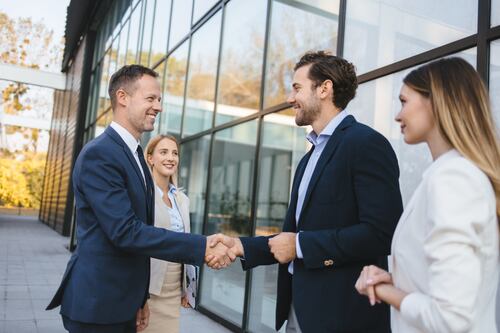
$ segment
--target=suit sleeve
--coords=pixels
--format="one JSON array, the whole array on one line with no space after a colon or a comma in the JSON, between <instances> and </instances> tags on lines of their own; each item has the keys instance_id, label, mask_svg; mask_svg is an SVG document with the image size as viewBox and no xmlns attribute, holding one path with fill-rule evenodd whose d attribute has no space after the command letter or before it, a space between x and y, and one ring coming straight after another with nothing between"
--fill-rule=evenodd
<instances>
[{"instance_id":1,"label":"suit sleeve","mask_svg":"<svg viewBox=\"0 0 500 333\"><path fill-rule=\"evenodd\" d=\"M426 332L470 332L473 315L477 308L477 300L482 279L481 256L487 253L487 244L481 239L481 234L488 234L488 229L496 234L495 203L493 191L487 180L471 167L462 168L455 163L438 170L432 175L427 187L427 221L429 225L423 246L428 265L427 270L429 292L425 294L418 292L411 293L404 298L401 307L401 314L406 321ZM496 246L493 251L499 251Z\"/></svg>"},{"instance_id":2,"label":"suit sleeve","mask_svg":"<svg viewBox=\"0 0 500 333\"><path fill-rule=\"evenodd\" d=\"M261 236L257 237L240 237L244 250L244 257L241 261L243 269L246 270L253 268L257 266L265 265L269 265L277 263L277 262L270 250L268 244L268 240L275 235L265 237Z\"/></svg>"},{"instance_id":3,"label":"suit sleeve","mask_svg":"<svg viewBox=\"0 0 500 333\"><path fill-rule=\"evenodd\" d=\"M79 173L75 174L77 181L77 188L83 195L97 218L97 222L111 243L121 250L169 261L189 264L202 265L205 253L206 237L199 235L173 232L168 230L147 225L136 216L132 208L130 198L126 186L126 176L116 160L113 160L114 154L107 154L102 150L96 148L86 151L85 160L82 164Z\"/></svg>"},{"instance_id":4,"label":"suit sleeve","mask_svg":"<svg viewBox=\"0 0 500 333\"><path fill-rule=\"evenodd\" d=\"M324 267L324 260L333 260L333 268L355 261L369 260L389 254L393 234L402 210L402 203L398 180L399 176L399 169L396 156L389 143L383 136L376 132L371 132L371 134L358 138L353 144L351 160L351 182L354 189L355 199L358 210L358 222L352 225L335 229L315 231L304 231L300 233L299 240L304 257L304 267L311 269Z\"/></svg>"}]
</instances>

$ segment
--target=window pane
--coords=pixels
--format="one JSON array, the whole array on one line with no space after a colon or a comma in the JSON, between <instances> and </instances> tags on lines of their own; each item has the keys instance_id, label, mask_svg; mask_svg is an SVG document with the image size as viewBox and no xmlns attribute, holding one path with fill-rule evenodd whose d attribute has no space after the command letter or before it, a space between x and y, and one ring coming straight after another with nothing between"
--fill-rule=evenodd
<instances>
[{"instance_id":1,"label":"window pane","mask_svg":"<svg viewBox=\"0 0 500 333\"><path fill-rule=\"evenodd\" d=\"M126 54L127 50L128 34L129 30L130 22L131 21L127 20L122 29L120 33L119 40L119 48L118 61L117 68L121 68L126 62Z\"/></svg>"},{"instance_id":2,"label":"window pane","mask_svg":"<svg viewBox=\"0 0 500 333\"><path fill-rule=\"evenodd\" d=\"M492 103L494 119L495 120L497 132L500 134L500 40L496 40L490 44L490 82L489 90Z\"/></svg>"},{"instance_id":3,"label":"window pane","mask_svg":"<svg viewBox=\"0 0 500 333\"><path fill-rule=\"evenodd\" d=\"M163 94L163 111L161 115L161 133L167 133L175 135L180 135L180 130L185 87L189 41L186 42L172 53L167 60L164 83Z\"/></svg>"},{"instance_id":4,"label":"window pane","mask_svg":"<svg viewBox=\"0 0 500 333\"><path fill-rule=\"evenodd\" d=\"M491 0L491 27L496 26L500 24L500 0Z\"/></svg>"},{"instance_id":5,"label":"window pane","mask_svg":"<svg viewBox=\"0 0 500 333\"><path fill-rule=\"evenodd\" d=\"M398 158L400 170L400 184L404 204L407 203L417 186L420 182L422 173L432 160L429 150L425 144L413 145L409 145L405 143L400 131L400 125L394 120L396 115L401 110L401 105L398 97L402 84L402 80L414 67L406 70L371 81L363 84L359 87L355 98L347 107L348 112L355 116L358 121L370 126L374 128L385 136L389 140L393 147ZM461 52L455 55L462 57L475 67L476 59L476 48Z\"/></svg>"},{"instance_id":6,"label":"window pane","mask_svg":"<svg viewBox=\"0 0 500 333\"><path fill-rule=\"evenodd\" d=\"M168 32L170 20L171 0L156 0L155 19L155 25L154 23L152 42L151 49L150 66L158 62L165 54L167 50Z\"/></svg>"},{"instance_id":7,"label":"window pane","mask_svg":"<svg viewBox=\"0 0 500 333\"><path fill-rule=\"evenodd\" d=\"M216 133L212 156L209 202L206 233L211 234L219 232L233 236L249 236L251 227L250 216L252 192L254 162L257 126L257 120L254 120ZM232 265L226 269L218 271L204 268L201 291L201 304L215 313L241 327L242 322L245 285L245 274L239 265Z\"/></svg>"},{"instance_id":8,"label":"window pane","mask_svg":"<svg viewBox=\"0 0 500 333\"><path fill-rule=\"evenodd\" d=\"M150 49L151 45L152 31L154 23L153 20L155 19L154 14L155 4L155 0L144 0L145 10L145 14L144 18L143 27L142 45L140 48L140 64L148 66L149 62Z\"/></svg>"},{"instance_id":9,"label":"window pane","mask_svg":"<svg viewBox=\"0 0 500 333\"><path fill-rule=\"evenodd\" d=\"M254 113L259 110L265 28L266 15L267 0L255 0L251 2L244 0L233 0L226 5L221 65L219 77L219 87L217 104L216 125L223 123Z\"/></svg>"},{"instance_id":10,"label":"window pane","mask_svg":"<svg viewBox=\"0 0 500 333\"><path fill-rule=\"evenodd\" d=\"M335 0L335 7L324 1L314 1L321 4L301 4L294 6L275 1L272 4L272 19L267 62L265 88L265 108L285 102L292 81L294 65L306 51L322 49L335 53L337 41L339 0Z\"/></svg>"},{"instance_id":11,"label":"window pane","mask_svg":"<svg viewBox=\"0 0 500 333\"><path fill-rule=\"evenodd\" d=\"M193 134L211 128L214 105L215 89L219 48L221 17L221 12L219 11L204 25L199 30L195 32L192 38L187 88L186 109L183 125L183 136Z\"/></svg>"},{"instance_id":12,"label":"window pane","mask_svg":"<svg viewBox=\"0 0 500 333\"><path fill-rule=\"evenodd\" d=\"M139 4L134 10L131 16L129 35L127 49L127 64L132 64L136 63L137 59L137 51L139 39L139 33L141 14L141 4Z\"/></svg>"},{"instance_id":13,"label":"window pane","mask_svg":"<svg viewBox=\"0 0 500 333\"><path fill-rule=\"evenodd\" d=\"M173 0L172 17L172 23L170 31L169 44L169 49L173 49L181 40L181 39L187 35L190 30L191 24L191 14L192 12L193 0Z\"/></svg>"},{"instance_id":14,"label":"window pane","mask_svg":"<svg viewBox=\"0 0 500 333\"><path fill-rule=\"evenodd\" d=\"M181 146L181 159L179 173L179 185L186 189L190 202L190 211L191 233L202 234L203 219L205 206L208 163L209 152L210 148L210 136L208 135L198 139L187 142Z\"/></svg>"},{"instance_id":15,"label":"window pane","mask_svg":"<svg viewBox=\"0 0 500 333\"><path fill-rule=\"evenodd\" d=\"M214 4L218 2L218 0L195 0L194 4L193 23L194 24L209 10L211 9Z\"/></svg>"},{"instance_id":16,"label":"window pane","mask_svg":"<svg viewBox=\"0 0 500 333\"><path fill-rule=\"evenodd\" d=\"M107 110L110 104L107 89L109 78L110 57L110 50L108 50L105 55L102 61L102 68L100 85L99 100L99 106L97 116L98 117Z\"/></svg>"},{"instance_id":17,"label":"window pane","mask_svg":"<svg viewBox=\"0 0 500 333\"><path fill-rule=\"evenodd\" d=\"M429 0L415 1L393 0L366 0L364 1L347 1L347 10L345 39L344 56L355 64L359 75L374 69L449 43L477 32L477 22L478 0L445 0L441 1Z\"/></svg>"},{"instance_id":18,"label":"window pane","mask_svg":"<svg viewBox=\"0 0 500 333\"><path fill-rule=\"evenodd\" d=\"M295 112L291 109L268 115L264 117L262 144L259 166L259 189L257 201L256 222L255 236L265 236L281 232L288 206L293 176L299 161L310 147L305 137L310 128L295 126ZM278 265L264 266L253 269L251 287L251 295L249 315L249 329L253 332L274 332L276 297L276 288Z\"/></svg>"}]
</instances>

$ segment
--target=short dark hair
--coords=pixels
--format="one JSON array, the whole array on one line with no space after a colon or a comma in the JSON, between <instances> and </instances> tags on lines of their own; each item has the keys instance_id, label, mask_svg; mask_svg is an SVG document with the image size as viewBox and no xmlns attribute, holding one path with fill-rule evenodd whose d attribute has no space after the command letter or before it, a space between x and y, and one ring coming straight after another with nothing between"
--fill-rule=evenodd
<instances>
[{"instance_id":1,"label":"short dark hair","mask_svg":"<svg viewBox=\"0 0 500 333\"><path fill-rule=\"evenodd\" d=\"M320 51L314 52L310 51L303 55L294 67L294 71L304 66L311 65L309 69L308 78L313 81L313 89L322 84L326 80L332 80L334 91L333 101L334 105L343 110L355 96L356 90L358 85L356 73L354 65L342 58L332 55L326 51Z\"/></svg>"},{"instance_id":2,"label":"short dark hair","mask_svg":"<svg viewBox=\"0 0 500 333\"><path fill-rule=\"evenodd\" d=\"M125 89L129 93L135 93L135 88L133 84L144 75L148 75L156 78L158 77L158 73L151 69L141 65L133 64L131 65L126 65L121 68L117 71L111 76L108 89L108 93L110 97L112 107L114 108L116 104L116 92L121 88Z\"/></svg>"}]
</instances>

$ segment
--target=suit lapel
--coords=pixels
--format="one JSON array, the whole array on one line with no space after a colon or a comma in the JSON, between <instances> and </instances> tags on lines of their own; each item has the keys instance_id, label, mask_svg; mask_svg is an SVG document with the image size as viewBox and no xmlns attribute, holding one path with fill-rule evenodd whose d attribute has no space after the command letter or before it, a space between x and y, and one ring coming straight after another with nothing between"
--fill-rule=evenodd
<instances>
[{"instance_id":1,"label":"suit lapel","mask_svg":"<svg viewBox=\"0 0 500 333\"><path fill-rule=\"evenodd\" d=\"M302 219L303 214L307 206L311 196L312 192L321 176L324 169L334 154L340 142L342 141L344 133L344 129L350 126L356 121L353 116L347 116L337 127L332 135L329 139L316 165L310 180L306 193L299 218L298 224L301 225Z\"/></svg>"}]
</instances>

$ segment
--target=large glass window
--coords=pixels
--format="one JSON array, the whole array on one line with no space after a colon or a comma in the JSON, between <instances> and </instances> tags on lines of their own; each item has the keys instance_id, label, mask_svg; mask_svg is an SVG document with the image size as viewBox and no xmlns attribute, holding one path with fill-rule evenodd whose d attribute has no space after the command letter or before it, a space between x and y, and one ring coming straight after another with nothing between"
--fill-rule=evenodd
<instances>
[{"instance_id":1,"label":"large glass window","mask_svg":"<svg viewBox=\"0 0 500 333\"><path fill-rule=\"evenodd\" d=\"M157 63L162 57L164 57L167 50L168 35L170 19L171 1L169 0L156 0L155 17L155 22L154 26L151 47L151 53L149 65L153 65Z\"/></svg>"},{"instance_id":2,"label":"large glass window","mask_svg":"<svg viewBox=\"0 0 500 333\"><path fill-rule=\"evenodd\" d=\"M491 27L496 26L500 24L500 0L491 0Z\"/></svg>"},{"instance_id":3,"label":"large glass window","mask_svg":"<svg viewBox=\"0 0 500 333\"><path fill-rule=\"evenodd\" d=\"M110 49L109 48L105 55L103 59L102 58L101 75L100 87L99 96L99 106L97 114L97 118L103 113L104 113L109 106L110 105L109 101L109 97L107 92L107 88L109 79L109 71L111 55Z\"/></svg>"},{"instance_id":4,"label":"large glass window","mask_svg":"<svg viewBox=\"0 0 500 333\"><path fill-rule=\"evenodd\" d=\"M265 88L265 108L285 102L292 81L294 65L306 51L322 49L335 53L337 41L339 0L332 0L335 5L325 1L319 1L298 3L290 1L290 3L272 1L272 10L270 40L267 58Z\"/></svg>"},{"instance_id":5,"label":"large glass window","mask_svg":"<svg viewBox=\"0 0 500 333\"><path fill-rule=\"evenodd\" d=\"M187 35L191 27L191 16L192 12L193 0L173 0L172 13L172 22L170 30L169 44L169 49L171 49L177 45L181 40L181 39Z\"/></svg>"},{"instance_id":6,"label":"large glass window","mask_svg":"<svg viewBox=\"0 0 500 333\"><path fill-rule=\"evenodd\" d=\"M227 122L253 113L259 110L264 40L266 17L261 14L266 12L267 0L255 0L250 2L245 0L233 0L226 5L222 49L219 76L219 86L217 104L216 125Z\"/></svg>"},{"instance_id":7,"label":"large glass window","mask_svg":"<svg viewBox=\"0 0 500 333\"><path fill-rule=\"evenodd\" d=\"M262 143L259 166L259 187L257 203L255 236L262 236L272 235L281 231L288 207L292 181L298 163L310 147L305 137L310 128L295 126L295 112L289 109L278 113L265 116L263 126ZM252 272L251 295L249 315L249 328L251 332L274 332L276 297L276 288L278 265L256 267Z\"/></svg>"},{"instance_id":8,"label":"large glass window","mask_svg":"<svg viewBox=\"0 0 500 333\"><path fill-rule=\"evenodd\" d=\"M179 167L179 185L186 189L190 202L190 211L191 233L202 234L203 221L206 198L206 190L207 178L208 162L210 147L210 134L203 137L186 143L182 145L180 155L181 159Z\"/></svg>"},{"instance_id":9,"label":"large glass window","mask_svg":"<svg viewBox=\"0 0 500 333\"><path fill-rule=\"evenodd\" d=\"M255 162L255 150L257 127L257 119L216 133L211 159L212 163L211 168L210 191L209 195L207 225L205 229L206 234L211 234L219 232L233 236L248 236L251 231L250 217L254 166ZM242 270L240 265L232 265L226 269L218 271L207 269L203 271L203 278L201 282L201 304L220 316L241 327L243 313L245 286L245 274Z\"/></svg>"},{"instance_id":10,"label":"large glass window","mask_svg":"<svg viewBox=\"0 0 500 333\"><path fill-rule=\"evenodd\" d=\"M117 68L120 68L126 64L126 56L127 50L128 34L129 30L130 22L131 21L127 20L122 29L120 33L119 39L119 43L118 58Z\"/></svg>"},{"instance_id":11,"label":"large glass window","mask_svg":"<svg viewBox=\"0 0 500 333\"><path fill-rule=\"evenodd\" d=\"M359 75L377 68L460 39L477 32L477 22L478 0L445 0L441 1L429 0L418 1L390 0L367 0L365 1L347 1L346 29L345 34L344 56L355 64Z\"/></svg>"},{"instance_id":12,"label":"large glass window","mask_svg":"<svg viewBox=\"0 0 500 333\"><path fill-rule=\"evenodd\" d=\"M490 44L490 79L489 88L493 109L493 114L496 125L497 132L500 134L500 40L496 40Z\"/></svg>"},{"instance_id":13,"label":"large glass window","mask_svg":"<svg viewBox=\"0 0 500 333\"><path fill-rule=\"evenodd\" d=\"M396 115L401 110L401 105L399 99L399 94L402 84L402 80L413 68L412 68L371 81L363 84L359 87L355 98L347 107L348 112L355 116L357 120L374 128L381 133L389 140L397 155L400 169L400 182L403 201L406 204L420 182L422 174L432 160L429 150L425 144L413 145L409 145L405 143L401 134L399 124L394 120ZM476 65L476 48L464 51L456 55L465 59L475 67Z\"/></svg>"},{"instance_id":14,"label":"large glass window","mask_svg":"<svg viewBox=\"0 0 500 333\"><path fill-rule=\"evenodd\" d=\"M164 79L162 112L161 117L161 126L160 131L163 133L167 133L173 135L180 136L181 123L184 100L185 83L187 72L187 64L189 41L187 41L174 51L167 59Z\"/></svg>"},{"instance_id":15,"label":"large glass window","mask_svg":"<svg viewBox=\"0 0 500 333\"><path fill-rule=\"evenodd\" d=\"M182 135L185 136L205 130L212 126L212 121L214 108L215 88L219 50L219 45L221 22L221 10L204 25L199 30L195 32L192 38L188 74L187 92Z\"/></svg>"},{"instance_id":16,"label":"large glass window","mask_svg":"<svg viewBox=\"0 0 500 333\"><path fill-rule=\"evenodd\" d=\"M141 15L141 3L133 10L130 20L130 24L128 40L127 49L127 59L126 64L132 64L137 62L137 54L139 39L139 34Z\"/></svg>"},{"instance_id":17,"label":"large glass window","mask_svg":"<svg viewBox=\"0 0 500 333\"><path fill-rule=\"evenodd\" d=\"M193 24L197 22L217 1L218 3L218 0L194 0L193 20Z\"/></svg>"},{"instance_id":18,"label":"large glass window","mask_svg":"<svg viewBox=\"0 0 500 333\"><path fill-rule=\"evenodd\" d=\"M154 10L155 10L155 4L156 0L144 0L145 11L143 27L142 44L140 48L140 53L139 58L140 64L148 66L149 62L151 43L152 33L154 22L156 18Z\"/></svg>"}]
</instances>

